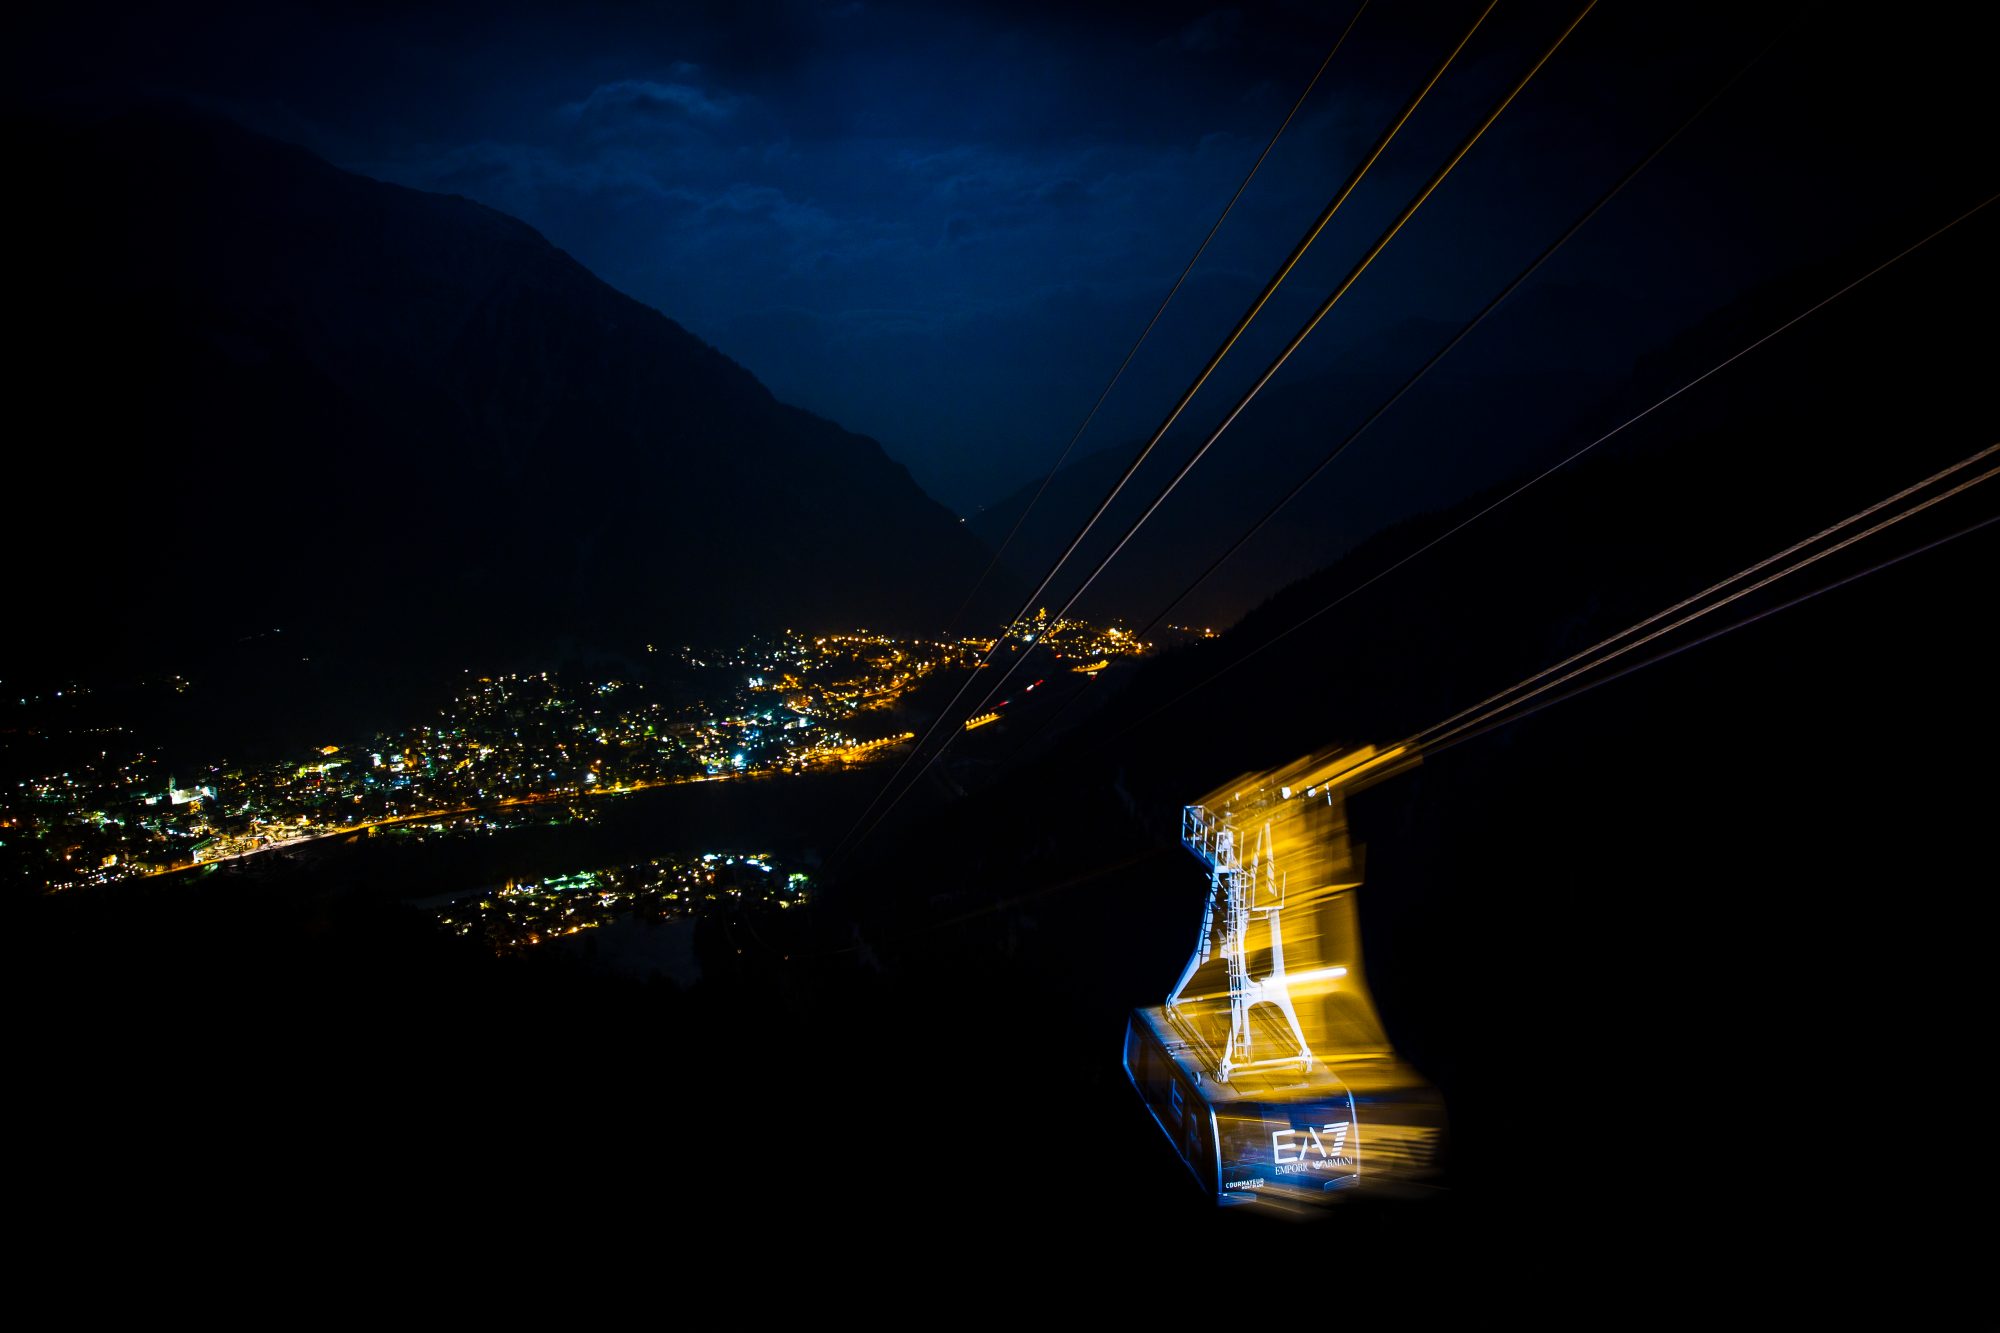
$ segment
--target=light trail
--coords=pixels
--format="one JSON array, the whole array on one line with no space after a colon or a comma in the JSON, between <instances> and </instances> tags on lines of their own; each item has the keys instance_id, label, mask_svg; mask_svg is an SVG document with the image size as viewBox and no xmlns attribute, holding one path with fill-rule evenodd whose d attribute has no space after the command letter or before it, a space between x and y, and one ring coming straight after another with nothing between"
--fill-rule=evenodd
<instances>
[{"instance_id":1,"label":"light trail","mask_svg":"<svg viewBox=\"0 0 2000 1333\"><path fill-rule=\"evenodd\" d=\"M1609 651L1598 652L1604 645L1616 643L1685 607L1764 568L1837 530L1849 526L1948 474L1991 456L2000 446L1991 446L1896 496L1873 505L1813 536L1753 565L1577 654L1412 737L1409 744L1431 750L1448 744L1463 731L1517 709L1521 704L1714 612L1964 492L2000 474L2000 467L1990 468L1934 496L1908 506L1822 550L1816 551L1754 582ZM1521 694L1522 689L1591 654L1597 655L1561 675ZM1460 723L1459 719L1477 711L1478 715ZM1508 700L1490 708L1485 705L1501 699Z\"/></svg>"},{"instance_id":2,"label":"light trail","mask_svg":"<svg viewBox=\"0 0 2000 1333\"><path fill-rule=\"evenodd\" d=\"M1614 681L1621 681L1633 673L1674 656L1723 636L1732 630L1739 630L1748 624L1754 624L1767 616L1773 616L1782 610L1787 610L1803 602L1809 602L1824 592L1831 592L1836 588L1843 588L1852 582L1858 582L1866 577L1916 557L1954 542L1963 536L1969 536L2000 521L2000 513L1989 516L1945 534L1916 547L1872 564L1868 567L1814 588L1810 588L1794 597L1744 617L1707 632L1698 638L1694 638L1653 654L1605 677L1579 685L1575 689L1547 699L1531 708L1503 719L1491 719L1473 731L1463 731L1445 743L1432 748L1432 753L1437 753L1478 737L1482 737L1497 727L1507 727L1562 702L1589 693L1602 685L1609 685Z\"/></svg>"},{"instance_id":3,"label":"light trail","mask_svg":"<svg viewBox=\"0 0 2000 1333\"><path fill-rule=\"evenodd\" d=\"M1489 0L1462 36L1380 136L1255 299L1133 460L1012 620L1017 622L1031 612L1062 568L1233 347L1375 163L1460 54L1498 2ZM835 856L854 839L878 804L895 787L912 758L926 747L948 717L954 716L975 675L969 675L951 699L838 847ZM996 658L1001 640L997 639L982 664L989 667Z\"/></svg>"},{"instance_id":4,"label":"light trail","mask_svg":"<svg viewBox=\"0 0 2000 1333\"><path fill-rule=\"evenodd\" d=\"M1240 398L1207 439L1183 465L1144 512L1128 529L1111 551L1100 560L1096 567L1055 614L1054 619L1061 620L1103 571L1122 551L1132 538L1215 443L1227 430L1331 311L1338 302L1382 252L1505 111L1563 45L1569 37L1595 7L1597 0L1586 0L1585 4L1506 94L1502 97L1448 159L1430 178L1312 315L1295 333L1286 345ZM869 832L891 811L901 798L943 754L956 736L956 732L948 735L912 779L860 836L864 840ZM970 711L977 714L1002 689L1020 667L1026 655L1017 655L1013 663L989 689L985 698ZM1057 571L1052 569L1036 596L1047 587ZM1175 414L1185 407L1188 398L1184 397ZM1104 513L1101 507L1098 515L1092 519L1092 524ZM1077 548L1074 542L1064 560ZM1132 474L1128 468L1127 479ZM1081 542L1083 534L1076 541Z\"/></svg>"},{"instance_id":5,"label":"light trail","mask_svg":"<svg viewBox=\"0 0 2000 1333\"><path fill-rule=\"evenodd\" d=\"M1981 450L1737 572L1509 687L1447 718L1413 738L1421 744L1423 737L1479 712L1515 692L1583 660L1715 594L1850 527L1983 460L2000 451L2000 443ZM1993 475L1990 470L1923 503L1792 567L1800 568L1953 495ZM1735 595L1739 597L1764 585L1760 583Z\"/></svg>"},{"instance_id":6,"label":"light trail","mask_svg":"<svg viewBox=\"0 0 2000 1333\"><path fill-rule=\"evenodd\" d=\"M1547 708L1634 673L1645 668L1818 597L2000 523L2000 515L1993 515L1829 583L1815 588L1627 666L1618 671L1546 699L1522 711L1484 721L1474 729L1462 729L1450 739L1429 748L1432 754L1480 736L1491 730L1520 721Z\"/></svg>"},{"instance_id":7,"label":"light trail","mask_svg":"<svg viewBox=\"0 0 2000 1333\"><path fill-rule=\"evenodd\" d=\"M1256 657L1513 500L1702 383L1990 206L2000 195L1993 194L1818 301L1484 507L1253 648L1115 734L1122 735L1152 720Z\"/></svg>"},{"instance_id":8,"label":"light trail","mask_svg":"<svg viewBox=\"0 0 2000 1333\"><path fill-rule=\"evenodd\" d=\"M1036 491L969 590L963 602L945 623L945 634L957 623L1018 533L1094 419L1244 193L1318 83L1371 1L1363 0L1252 165L1153 314L1042 481Z\"/></svg>"}]
</instances>

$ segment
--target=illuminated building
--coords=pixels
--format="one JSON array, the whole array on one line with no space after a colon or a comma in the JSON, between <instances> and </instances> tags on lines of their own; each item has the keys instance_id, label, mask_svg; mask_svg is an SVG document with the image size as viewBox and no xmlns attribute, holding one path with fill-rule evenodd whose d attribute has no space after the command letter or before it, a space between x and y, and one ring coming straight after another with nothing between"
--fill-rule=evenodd
<instances>
[{"instance_id":1,"label":"illuminated building","mask_svg":"<svg viewBox=\"0 0 2000 1333\"><path fill-rule=\"evenodd\" d=\"M1194 950L1164 1003L1133 1012L1123 1057L1127 1074L1197 1180L1223 1203L1317 1201L1369 1183L1408 1182L1431 1172L1444 1125L1442 1102L1422 1077L1398 1058L1381 1025L1362 970L1356 896L1361 876L1344 817L1346 794L1414 762L1400 746L1313 757L1268 774L1247 776L1184 810L1182 840L1209 871L1209 891Z\"/></svg>"}]
</instances>

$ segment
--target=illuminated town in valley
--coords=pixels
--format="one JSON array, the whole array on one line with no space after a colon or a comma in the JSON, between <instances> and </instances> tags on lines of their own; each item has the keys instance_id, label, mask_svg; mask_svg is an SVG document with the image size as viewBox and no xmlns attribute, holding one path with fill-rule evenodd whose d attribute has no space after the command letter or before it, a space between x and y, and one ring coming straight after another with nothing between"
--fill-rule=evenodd
<instances>
[{"instance_id":1,"label":"illuminated town in valley","mask_svg":"<svg viewBox=\"0 0 2000 1333\"><path fill-rule=\"evenodd\" d=\"M687 918L739 910L786 910L810 901L810 876L764 853L707 852L695 856L654 858L641 863L572 872L478 888L450 896L447 901L424 904L447 932L480 940L502 954L603 927L628 917L663 919Z\"/></svg>"},{"instance_id":2,"label":"illuminated town in valley","mask_svg":"<svg viewBox=\"0 0 2000 1333\"><path fill-rule=\"evenodd\" d=\"M914 733L898 719L899 706L934 675L976 670L995 648L1046 653L1050 670L1094 673L1147 650L1127 629L1048 617L1026 616L996 637L927 642L862 631L813 636L789 631L714 651L647 645L648 658L669 657L669 674L699 682L694 691L550 672L467 677L435 718L357 742L310 745L268 762L168 766L125 728L101 728L98 761L20 779L0 795L0 852L35 862L31 876L53 891L212 864L331 835L392 829L419 835L433 822L452 818L491 829L541 822L587 798L692 782L766 778L869 763L907 747ZM75 685L10 702L41 713L88 700L90 687ZM187 680L169 676L157 687L184 692Z\"/></svg>"}]
</instances>

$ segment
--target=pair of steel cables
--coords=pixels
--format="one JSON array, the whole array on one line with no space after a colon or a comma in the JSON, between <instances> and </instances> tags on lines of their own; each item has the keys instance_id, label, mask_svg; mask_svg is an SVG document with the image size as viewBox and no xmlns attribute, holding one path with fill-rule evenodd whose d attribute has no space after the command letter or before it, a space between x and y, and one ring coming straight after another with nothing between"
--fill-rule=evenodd
<instances>
[{"instance_id":1,"label":"pair of steel cables","mask_svg":"<svg viewBox=\"0 0 2000 1333\"><path fill-rule=\"evenodd\" d=\"M1483 7L1469 28L1389 124L1188 387L1017 613L1016 622L1031 611L1160 441L1386 149L1472 39L1495 6L1496 0ZM1055 615L1059 621L1271 379L1568 38L1596 4L1589 0L1387 227L1348 274L1295 334L1143 513L1076 588ZM909 782L901 787L880 814L874 813L946 720L958 716L958 706L977 674L969 676L843 840L842 848L863 841L948 747L956 732L949 733ZM1018 657L970 713L976 713L1004 687L1023 660ZM1001 641L997 639L980 666L989 667L997 657Z\"/></svg>"},{"instance_id":2,"label":"pair of steel cables","mask_svg":"<svg viewBox=\"0 0 2000 1333\"><path fill-rule=\"evenodd\" d=\"M1970 533L1995 520L1983 520L1910 552L1903 553L1686 642L1665 648L1607 675L1591 675L1608 662L1652 644L1693 621L1746 597L1991 477L1990 469L1930 497L1918 495L1924 489L1988 456L1989 449L1872 507L1437 725L1412 740L1434 752ZM1139 633L1141 639L1316 479L1338 455L1406 395L1439 363L1704 114L1776 44L1776 37L1733 74L1685 119L1602 194L1567 228L1511 280L1359 425L1331 449L1316 467L1215 560ZM1355 586L1118 733L1120 736L1167 710L1202 688L1437 546L1706 380L1798 324L1993 203L1990 197L1811 305L1544 471L1532 477L1442 534ZM1290 354L1590 11L1585 8L1432 178L1245 396L1057 612L1060 619L1269 380ZM1274 290L1491 11L1491 4L1380 140L1055 565L1021 612L1033 606L1170 425ZM864 839L941 756L953 735L928 758L915 776L871 823L867 818L946 718L953 714L973 676L962 687L952 702L850 832L848 842ZM1814 546L1866 517L1884 514L1874 525L1816 549ZM1020 665L1019 657L972 711L976 713L1002 689ZM1231 208L1255 174L1255 166L1228 203ZM1338 42L1314 75L1314 84L1340 47ZM1061 711L1060 707L1045 718L1037 733L1047 729ZM1093 416L1117 380L1117 375L1092 409ZM1733 587L1756 573L1765 575L1748 586ZM1120 366L1120 376L1138 349L1137 343ZM1259 166L1275 144L1276 135L1256 161ZM1284 123L1289 124L1305 98L1294 104ZM1217 221L1203 242L1204 250L1223 219ZM1148 333L1165 309L1164 301L1147 328ZM1175 283L1177 291L1194 260ZM998 642L988 655L988 665L997 653ZM1772 572L1768 571L1788 558L1795 559ZM1356 18L1341 35L1343 43Z\"/></svg>"},{"instance_id":3,"label":"pair of steel cables","mask_svg":"<svg viewBox=\"0 0 2000 1333\"><path fill-rule=\"evenodd\" d=\"M1922 544L1728 622L1696 637L1675 642L1672 637L1685 627L1746 600L1816 564L1965 493L2000 474L2000 444L1992 444L1756 562L1425 729L1405 742L1415 751L1431 755L1618 678L2000 522L2000 514L1989 515ZM1656 644L1661 646L1606 675L1604 667Z\"/></svg>"},{"instance_id":4,"label":"pair of steel cables","mask_svg":"<svg viewBox=\"0 0 2000 1333\"><path fill-rule=\"evenodd\" d=\"M1980 213L2000 197L1990 196L1860 274L1682 384L1445 530L1264 640L1117 733L1121 736L1161 715L1461 533L1719 373L1826 308ZM1181 601L1194 589L1192 584L1175 599Z\"/></svg>"}]
</instances>

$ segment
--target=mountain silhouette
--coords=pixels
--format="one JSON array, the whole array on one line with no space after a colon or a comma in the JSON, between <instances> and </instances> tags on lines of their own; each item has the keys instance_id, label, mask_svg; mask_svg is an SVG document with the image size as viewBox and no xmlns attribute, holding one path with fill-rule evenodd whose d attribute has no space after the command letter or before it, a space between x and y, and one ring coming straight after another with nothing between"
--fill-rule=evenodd
<instances>
[{"instance_id":1,"label":"mountain silhouette","mask_svg":"<svg viewBox=\"0 0 2000 1333\"><path fill-rule=\"evenodd\" d=\"M758 629L855 627L935 630L985 565L988 552L873 441L778 400L751 374L668 318L612 289L524 223L471 201L379 182L335 168L312 154L187 108L150 105L87 118L16 113L24 228L17 419L34 422L17 479L22 498L48 525L13 524L5 542L34 668L183 663L192 652L280 629L342 658L398 671L431 663L477 668L574 642L629 652L652 640L699 643ZM998 616L1004 580L975 614Z\"/></svg>"}]
</instances>

